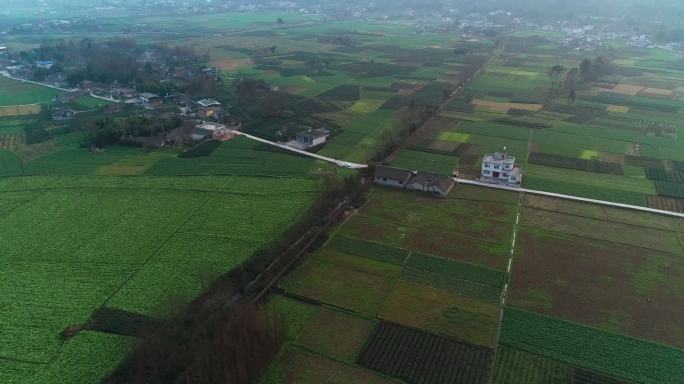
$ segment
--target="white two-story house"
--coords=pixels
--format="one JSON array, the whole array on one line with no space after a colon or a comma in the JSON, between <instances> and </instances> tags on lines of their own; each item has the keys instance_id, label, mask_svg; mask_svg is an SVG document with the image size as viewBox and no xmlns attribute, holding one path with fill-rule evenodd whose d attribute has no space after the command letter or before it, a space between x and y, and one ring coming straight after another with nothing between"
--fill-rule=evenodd
<instances>
[{"instance_id":1,"label":"white two-story house","mask_svg":"<svg viewBox=\"0 0 684 384\"><path fill-rule=\"evenodd\" d=\"M505 147L504 152L488 153L483 157L481 172L481 180L487 182L503 183L511 185L520 185L522 181L522 175L520 169L515 166L515 157L509 156L508 155Z\"/></svg>"}]
</instances>

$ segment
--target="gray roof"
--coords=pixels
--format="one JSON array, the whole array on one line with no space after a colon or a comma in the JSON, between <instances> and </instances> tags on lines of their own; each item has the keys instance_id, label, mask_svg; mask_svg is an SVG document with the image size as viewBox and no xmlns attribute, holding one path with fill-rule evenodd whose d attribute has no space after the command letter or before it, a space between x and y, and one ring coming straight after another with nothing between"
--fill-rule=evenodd
<instances>
[{"instance_id":1,"label":"gray roof","mask_svg":"<svg viewBox=\"0 0 684 384\"><path fill-rule=\"evenodd\" d=\"M297 133L296 135L302 137L306 137L312 139L328 136L328 132L326 130L320 129L314 129L316 130L305 131Z\"/></svg>"},{"instance_id":2,"label":"gray roof","mask_svg":"<svg viewBox=\"0 0 684 384\"><path fill-rule=\"evenodd\" d=\"M454 184L454 180L449 177L433 173L423 172L419 172L411 178L408 184L412 184L429 185L438 187L441 191L446 191Z\"/></svg>"},{"instance_id":3,"label":"gray roof","mask_svg":"<svg viewBox=\"0 0 684 384\"><path fill-rule=\"evenodd\" d=\"M404 169L380 165L375 168L374 176L377 178L384 178L394 180L398 180L404 182L410 178L412 174L412 172L408 170Z\"/></svg>"},{"instance_id":4,"label":"gray roof","mask_svg":"<svg viewBox=\"0 0 684 384\"><path fill-rule=\"evenodd\" d=\"M221 103L215 100L211 99L203 99L197 102L200 106L205 107L216 106L220 106L221 104Z\"/></svg>"},{"instance_id":5,"label":"gray roof","mask_svg":"<svg viewBox=\"0 0 684 384\"><path fill-rule=\"evenodd\" d=\"M150 99L155 98L159 98L159 96L155 94L149 93L142 93L139 95L141 98Z\"/></svg>"}]
</instances>

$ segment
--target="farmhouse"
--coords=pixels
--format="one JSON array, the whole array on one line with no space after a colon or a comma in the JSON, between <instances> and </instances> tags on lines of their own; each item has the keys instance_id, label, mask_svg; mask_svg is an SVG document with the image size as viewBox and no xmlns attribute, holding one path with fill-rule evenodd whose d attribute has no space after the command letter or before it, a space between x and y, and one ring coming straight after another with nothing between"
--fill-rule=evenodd
<instances>
[{"instance_id":1,"label":"farmhouse","mask_svg":"<svg viewBox=\"0 0 684 384\"><path fill-rule=\"evenodd\" d=\"M385 166L376 166L374 174L374 179L373 181L377 184L387 186L402 188L405 188L407 183L412 175L411 171L403 169Z\"/></svg>"},{"instance_id":2,"label":"farmhouse","mask_svg":"<svg viewBox=\"0 0 684 384\"><path fill-rule=\"evenodd\" d=\"M114 114L122 112L125 110L127 105L123 103L112 103L107 105L103 108L103 112L106 114Z\"/></svg>"},{"instance_id":3,"label":"farmhouse","mask_svg":"<svg viewBox=\"0 0 684 384\"><path fill-rule=\"evenodd\" d=\"M515 157L510 156L508 155L505 147L503 152L489 153L485 154L482 162L481 175L481 180L487 182L508 184L511 185L520 185L522 180L522 175L520 169L515 166Z\"/></svg>"},{"instance_id":4,"label":"farmhouse","mask_svg":"<svg viewBox=\"0 0 684 384\"><path fill-rule=\"evenodd\" d=\"M70 92L66 92L62 93L57 96L57 101L62 103L73 102L81 99L86 97L87 93L81 90L75 90L77 91Z\"/></svg>"},{"instance_id":5,"label":"farmhouse","mask_svg":"<svg viewBox=\"0 0 684 384\"><path fill-rule=\"evenodd\" d=\"M141 93L139 96L139 100L142 105L146 108L155 108L160 106L162 102L161 98L158 95L150 93Z\"/></svg>"},{"instance_id":6,"label":"farmhouse","mask_svg":"<svg viewBox=\"0 0 684 384\"><path fill-rule=\"evenodd\" d=\"M54 66L55 63L52 61L36 61L35 65L37 68L49 70L50 69Z\"/></svg>"},{"instance_id":7,"label":"farmhouse","mask_svg":"<svg viewBox=\"0 0 684 384\"><path fill-rule=\"evenodd\" d=\"M455 183L452 178L433 173L421 172L415 172L406 185L406 189L432 193L442 197L447 197Z\"/></svg>"},{"instance_id":8,"label":"farmhouse","mask_svg":"<svg viewBox=\"0 0 684 384\"><path fill-rule=\"evenodd\" d=\"M76 113L77 112L72 109L68 108L58 108L60 107L53 109L52 116L52 120L56 121L69 120L73 119Z\"/></svg>"},{"instance_id":9,"label":"farmhouse","mask_svg":"<svg viewBox=\"0 0 684 384\"><path fill-rule=\"evenodd\" d=\"M191 137L194 140L201 140L211 138L217 138L228 135L229 131L225 125L215 123L203 122L195 127Z\"/></svg>"},{"instance_id":10,"label":"farmhouse","mask_svg":"<svg viewBox=\"0 0 684 384\"><path fill-rule=\"evenodd\" d=\"M404 169L386 166L377 166L375 170L373 182L379 185L387 186L435 194L441 197L446 197L449 193L455 184L454 180L449 177L437 174L426 172L412 171Z\"/></svg>"},{"instance_id":11,"label":"farmhouse","mask_svg":"<svg viewBox=\"0 0 684 384\"><path fill-rule=\"evenodd\" d=\"M323 128L319 128L319 129L303 131L296 134L296 141L301 145L305 147L313 147L325 143L331 131Z\"/></svg>"},{"instance_id":12,"label":"farmhouse","mask_svg":"<svg viewBox=\"0 0 684 384\"><path fill-rule=\"evenodd\" d=\"M208 107L221 106L221 103L215 100L211 99L203 99L197 102L200 107L204 107L206 108Z\"/></svg>"}]
</instances>

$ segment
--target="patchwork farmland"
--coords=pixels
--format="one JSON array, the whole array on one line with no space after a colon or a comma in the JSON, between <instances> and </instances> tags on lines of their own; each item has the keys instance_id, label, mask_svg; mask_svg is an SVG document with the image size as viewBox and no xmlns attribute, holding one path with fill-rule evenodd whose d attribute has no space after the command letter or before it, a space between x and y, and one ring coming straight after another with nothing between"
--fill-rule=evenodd
<instances>
[{"instance_id":1,"label":"patchwork farmland","mask_svg":"<svg viewBox=\"0 0 684 384\"><path fill-rule=\"evenodd\" d=\"M590 384L681 383L684 376L684 283L684 224L678 219L458 184L447 199L372 186L368 200L330 231L277 284L263 306L284 316L288 327L283 347L259 383L397 383ZM210 53L210 64L222 69L219 94L248 133L275 140L282 134L324 125L332 133L321 155L358 163L387 163L401 168L477 178L483 153L506 149L524 170L524 187L656 208L684 212L684 155L680 131L684 102L684 71L677 53L661 49L636 49L616 40L596 54L610 54L613 68L603 76L579 83L572 101L549 69L556 65L578 68L586 53L556 47L545 34L511 32L505 39L466 39L456 34L421 33L401 24L345 20L320 24L311 16L292 16L287 27L268 29L278 15L246 13L239 17L211 15L135 19L167 28L190 26L197 31L169 38L154 34L144 39ZM166 302L177 297L185 302L199 296L213 279L236 268L294 224L322 194L326 182L354 173L238 137L224 143L212 142L185 152L116 146L90 151L83 146L83 136L52 124L53 139L28 145L26 129L58 91L0 78L0 235L1 239L0 302L0 383L94 383L109 375L138 343L137 335L118 335L91 328L93 315L101 310L153 318L166 316ZM263 82L266 93L241 96L233 81L247 78ZM82 110L99 108L105 103L88 97L72 107ZM351 45L334 43L342 34L353 40Z\"/></svg>"},{"instance_id":2,"label":"patchwork farmland","mask_svg":"<svg viewBox=\"0 0 684 384\"><path fill-rule=\"evenodd\" d=\"M0 348L0 381L7 383L41 382L48 383L95 381L110 373L137 342L133 338L84 330L68 340L61 336L66 329L84 326L98 309L104 308L155 317L167 311L165 302L174 297L187 301L202 293L210 281L247 260L254 252L282 233L284 224L296 221L321 194L321 175L327 167L311 160L265 150L252 142L237 138L216 149L211 156L199 158L179 158L173 153L147 153L141 149L118 147L95 154L78 148L66 137L60 137L52 143L20 147L17 152L3 151L2 164L4 176L0 181L0 231L9 241L3 242L0 286L5 294L0 300L3 342ZM82 364L85 355L92 360L92 364Z\"/></svg>"},{"instance_id":3,"label":"patchwork farmland","mask_svg":"<svg viewBox=\"0 0 684 384\"><path fill-rule=\"evenodd\" d=\"M569 100L566 92L560 92L560 80L549 75L549 69L558 64L568 68L577 67L585 56L575 51L563 51L533 42L545 37L513 34L500 53L492 57L472 83L460 94L453 98L423 132L395 157L394 164L401 167L451 174L454 170L467 177L477 178L483 153L507 148L509 153L517 158L525 174L524 187L630 204L680 211L682 198L680 170L682 159L680 127L681 123L682 96L678 89L684 85L684 72L674 64L679 60L678 54L663 50L639 50L616 43L608 49L613 58L613 68L610 74L578 86L575 100Z\"/></svg>"},{"instance_id":4,"label":"patchwork farmland","mask_svg":"<svg viewBox=\"0 0 684 384\"><path fill-rule=\"evenodd\" d=\"M677 382L682 374L682 330L678 323L682 288L679 283L684 253L680 240L681 220L651 214L529 195L524 195L459 184L447 200L380 187L374 188L365 206L332 232L329 240L281 282L281 292L267 306L282 311L284 301L292 307L282 313L296 326L277 362L273 364L263 382L274 382L295 372L288 362L292 351L308 351L332 362L344 363L358 374L375 374L368 381L391 379L409 383L431 382L502 383L581 383L608 384ZM326 321L327 333L314 345L301 329L320 326L315 314L303 319L297 305L319 314L334 311L357 317L357 323L364 324L363 332L351 331L349 339L334 339L355 326ZM327 381L331 371L298 366L296 374ZM517 232L510 273L506 270L507 260L493 255L508 255L513 231ZM439 231L448 231L461 244L445 243ZM334 352L339 346L353 345L353 354ZM505 305L501 306L501 293L508 280ZM520 222L514 225L519 202ZM469 357L468 353L482 353L482 358Z\"/></svg>"}]
</instances>

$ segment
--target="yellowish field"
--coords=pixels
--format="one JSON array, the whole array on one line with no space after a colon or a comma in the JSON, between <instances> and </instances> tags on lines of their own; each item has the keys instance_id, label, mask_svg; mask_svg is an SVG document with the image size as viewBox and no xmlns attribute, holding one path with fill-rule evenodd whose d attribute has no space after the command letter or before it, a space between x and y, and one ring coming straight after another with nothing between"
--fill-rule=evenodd
<instances>
[{"instance_id":1,"label":"yellowish field","mask_svg":"<svg viewBox=\"0 0 684 384\"><path fill-rule=\"evenodd\" d=\"M511 109L518 109L530 111L537 112L543 108L542 104L513 103L508 103L500 102L478 99L474 99L472 102L475 106L489 109L489 110L503 113L507 113Z\"/></svg>"},{"instance_id":2,"label":"yellowish field","mask_svg":"<svg viewBox=\"0 0 684 384\"><path fill-rule=\"evenodd\" d=\"M26 105L6 106L0 106L0 117L17 116L21 116L38 114L40 112L41 108L40 104L30 104Z\"/></svg>"},{"instance_id":3,"label":"yellowish field","mask_svg":"<svg viewBox=\"0 0 684 384\"><path fill-rule=\"evenodd\" d=\"M615 88L604 90L605 91L613 92L625 95L634 96L635 96L645 88L646 87L635 85L623 84L619 84L614 87Z\"/></svg>"},{"instance_id":4,"label":"yellowish field","mask_svg":"<svg viewBox=\"0 0 684 384\"><path fill-rule=\"evenodd\" d=\"M471 137L471 134L465 133L453 132L445 131L447 132L442 132L439 136L439 140L443 141L463 143L467 143Z\"/></svg>"},{"instance_id":5,"label":"yellowish field","mask_svg":"<svg viewBox=\"0 0 684 384\"><path fill-rule=\"evenodd\" d=\"M127 156L118 161L108 165L100 166L96 171L96 175L111 176L133 176L142 174L155 163L162 158L170 155L162 152L151 152L144 155L138 156L133 155Z\"/></svg>"},{"instance_id":6,"label":"yellowish field","mask_svg":"<svg viewBox=\"0 0 684 384\"><path fill-rule=\"evenodd\" d=\"M625 113L629 112L630 108L626 106L614 105L610 105L605 109L609 112Z\"/></svg>"},{"instance_id":7,"label":"yellowish field","mask_svg":"<svg viewBox=\"0 0 684 384\"><path fill-rule=\"evenodd\" d=\"M254 62L250 59L218 59L210 61L212 65L221 70L232 71L245 67L251 66Z\"/></svg>"},{"instance_id":8,"label":"yellowish field","mask_svg":"<svg viewBox=\"0 0 684 384\"><path fill-rule=\"evenodd\" d=\"M642 90L642 93L650 95L663 96L672 96L673 94L673 90L668 89L656 88L646 88Z\"/></svg>"},{"instance_id":9,"label":"yellowish field","mask_svg":"<svg viewBox=\"0 0 684 384\"><path fill-rule=\"evenodd\" d=\"M600 154L598 151L592 150L583 150L580 156L581 159L591 160L592 159L598 158Z\"/></svg>"},{"instance_id":10,"label":"yellowish field","mask_svg":"<svg viewBox=\"0 0 684 384\"><path fill-rule=\"evenodd\" d=\"M361 113L367 113L374 112L384 104L385 100L369 99L361 99L349 108L349 110L354 112Z\"/></svg>"},{"instance_id":11,"label":"yellowish field","mask_svg":"<svg viewBox=\"0 0 684 384\"><path fill-rule=\"evenodd\" d=\"M14 133L0 135L0 149L14 149L24 142L24 136L22 132L18 132Z\"/></svg>"}]
</instances>

